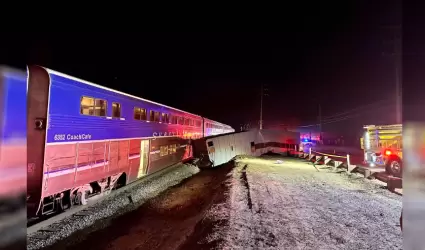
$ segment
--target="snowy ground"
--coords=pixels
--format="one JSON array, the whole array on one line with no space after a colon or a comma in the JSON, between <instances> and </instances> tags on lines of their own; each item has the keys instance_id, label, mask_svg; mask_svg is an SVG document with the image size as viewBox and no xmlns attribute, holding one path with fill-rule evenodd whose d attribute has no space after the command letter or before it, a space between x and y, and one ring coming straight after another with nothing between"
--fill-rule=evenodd
<instances>
[{"instance_id":1,"label":"snowy ground","mask_svg":"<svg viewBox=\"0 0 425 250\"><path fill-rule=\"evenodd\" d=\"M402 236L399 225L399 219L402 203L402 197L386 190L382 184L354 175L322 169L318 172L313 166L298 159L282 158L282 163L278 164L275 157L238 159L228 182L230 186L227 203L215 205L208 213L207 218L217 221L228 221L224 227L222 223L203 242L221 242L217 249L362 249L402 249Z\"/></svg>"}]
</instances>

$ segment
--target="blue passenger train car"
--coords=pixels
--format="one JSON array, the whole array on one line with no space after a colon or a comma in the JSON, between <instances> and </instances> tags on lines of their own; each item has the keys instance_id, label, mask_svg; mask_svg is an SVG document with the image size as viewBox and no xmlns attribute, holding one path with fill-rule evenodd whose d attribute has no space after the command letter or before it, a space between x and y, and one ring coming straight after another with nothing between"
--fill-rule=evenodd
<instances>
[{"instance_id":1,"label":"blue passenger train car","mask_svg":"<svg viewBox=\"0 0 425 250\"><path fill-rule=\"evenodd\" d=\"M192 148L189 140L205 136L204 117L117 91L38 66L30 66L28 73L29 77L28 92L28 121L34 125L28 129L28 142L38 149L28 152L28 162L36 169L29 179L29 193L28 205L30 213L43 214L64 209L74 204L85 204L87 197L127 184L145 176L192 157ZM232 130L229 126L221 124L221 133ZM216 123L210 119L209 123Z\"/></svg>"}]
</instances>

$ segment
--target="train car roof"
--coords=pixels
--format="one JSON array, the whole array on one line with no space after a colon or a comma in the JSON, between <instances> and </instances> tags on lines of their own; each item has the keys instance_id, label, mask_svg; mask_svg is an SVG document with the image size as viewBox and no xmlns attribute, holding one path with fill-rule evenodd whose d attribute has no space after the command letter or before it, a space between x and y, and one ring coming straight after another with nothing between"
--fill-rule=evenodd
<instances>
[{"instance_id":1,"label":"train car roof","mask_svg":"<svg viewBox=\"0 0 425 250\"><path fill-rule=\"evenodd\" d=\"M113 92L133 98L147 102L165 107L177 111L196 116L202 118L202 116L198 115L185 111L175 108L162 104L139 97L129 94L119 91L103 86L94 83L75 77L56 71L45 67L41 67L43 68L50 74L56 75L62 77L72 80L76 81L89 85L106 90Z\"/></svg>"},{"instance_id":2,"label":"train car roof","mask_svg":"<svg viewBox=\"0 0 425 250\"><path fill-rule=\"evenodd\" d=\"M204 119L209 121L212 122L225 126L232 127L226 124L224 124L220 122L207 118L204 118Z\"/></svg>"}]
</instances>

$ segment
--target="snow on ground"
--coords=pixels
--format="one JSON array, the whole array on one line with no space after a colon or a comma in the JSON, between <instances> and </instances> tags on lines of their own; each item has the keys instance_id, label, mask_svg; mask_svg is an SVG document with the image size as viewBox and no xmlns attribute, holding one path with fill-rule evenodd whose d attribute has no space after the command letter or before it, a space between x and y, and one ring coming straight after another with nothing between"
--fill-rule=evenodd
<instances>
[{"instance_id":1,"label":"snow on ground","mask_svg":"<svg viewBox=\"0 0 425 250\"><path fill-rule=\"evenodd\" d=\"M228 226L218 228L208 237L207 241L221 240L220 249L371 249L402 249L402 237L399 225L399 219L402 203L402 197L383 189L381 184L352 175L319 168L319 172L311 165L298 159L282 158L283 163L277 163L275 158L267 158L247 158L237 160L231 179L228 184L231 185L228 202L214 207L207 215L215 220L228 220Z\"/></svg>"}]
</instances>

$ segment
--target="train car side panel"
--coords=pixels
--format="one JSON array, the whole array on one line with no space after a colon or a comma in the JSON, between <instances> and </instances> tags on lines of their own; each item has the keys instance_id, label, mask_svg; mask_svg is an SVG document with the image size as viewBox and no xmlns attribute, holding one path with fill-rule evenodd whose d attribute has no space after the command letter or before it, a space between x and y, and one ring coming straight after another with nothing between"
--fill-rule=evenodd
<instances>
[{"instance_id":1,"label":"train car side panel","mask_svg":"<svg viewBox=\"0 0 425 250\"><path fill-rule=\"evenodd\" d=\"M75 166L77 159L77 144L60 144L58 145L47 145L45 149L45 165L46 165L44 174L47 181L44 187L44 191L43 195L46 196L54 194L60 192L64 191L73 187L75 180L76 170Z\"/></svg>"}]
</instances>

